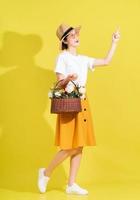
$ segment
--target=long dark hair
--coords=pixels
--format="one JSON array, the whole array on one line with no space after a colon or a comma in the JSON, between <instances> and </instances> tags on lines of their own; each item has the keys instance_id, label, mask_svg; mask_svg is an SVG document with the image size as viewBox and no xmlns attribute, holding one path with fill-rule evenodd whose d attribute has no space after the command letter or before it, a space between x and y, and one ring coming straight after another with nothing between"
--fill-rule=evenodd
<instances>
[{"instance_id":1,"label":"long dark hair","mask_svg":"<svg viewBox=\"0 0 140 200\"><path fill-rule=\"evenodd\" d=\"M63 41L67 41L67 36L63 39L62 43L62 50L67 49L68 49L68 45L65 43Z\"/></svg>"}]
</instances>

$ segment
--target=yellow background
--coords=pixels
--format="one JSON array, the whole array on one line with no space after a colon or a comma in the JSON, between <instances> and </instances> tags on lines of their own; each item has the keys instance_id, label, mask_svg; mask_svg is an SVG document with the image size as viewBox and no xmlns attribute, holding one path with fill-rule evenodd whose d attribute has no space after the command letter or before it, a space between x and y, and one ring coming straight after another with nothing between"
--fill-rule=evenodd
<instances>
[{"instance_id":1,"label":"yellow background","mask_svg":"<svg viewBox=\"0 0 140 200\"><path fill-rule=\"evenodd\" d=\"M140 108L139 104L140 100L140 58L139 54L140 50L139 35L140 35L139 14L140 1L136 0L123 0L114 1L110 0L102 1L83 0L59 1L53 0L49 1L45 0L26 0L22 1L14 0L11 1L3 0L0 6L0 187L12 190L37 192L36 184L38 168L42 166L46 166L53 157L57 149L54 145L55 115L49 114L50 102L47 95L50 87L55 80L55 76L53 70L56 56L59 52L59 43L55 33L59 24L64 23L70 24L73 26L82 25L80 37L81 43L78 51L83 54L98 58L105 57L111 45L112 34L120 25L121 38L118 44L116 52L109 66L103 66L97 67L93 73L89 71L87 87L92 112L97 144L97 146L92 148L85 148L77 180L80 184L124 183L138 183L140 179L140 163L139 159L140 147ZM68 169L69 160L67 160L54 171L49 187L61 188L65 185L68 174Z\"/></svg>"}]
</instances>

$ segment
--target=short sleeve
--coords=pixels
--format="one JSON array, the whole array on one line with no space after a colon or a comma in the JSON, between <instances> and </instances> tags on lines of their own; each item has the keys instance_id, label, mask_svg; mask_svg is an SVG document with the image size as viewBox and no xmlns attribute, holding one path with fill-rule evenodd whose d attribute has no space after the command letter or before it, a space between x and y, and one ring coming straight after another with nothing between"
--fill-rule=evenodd
<instances>
[{"instance_id":1,"label":"short sleeve","mask_svg":"<svg viewBox=\"0 0 140 200\"><path fill-rule=\"evenodd\" d=\"M97 59L92 57L86 56L87 66L90 70L94 71L95 69L95 65L94 67L95 59Z\"/></svg>"},{"instance_id":2,"label":"short sleeve","mask_svg":"<svg viewBox=\"0 0 140 200\"><path fill-rule=\"evenodd\" d=\"M64 75L66 74L65 69L66 71L65 66L65 64L64 59L62 55L60 55L56 58L55 69L54 71L60 73Z\"/></svg>"}]
</instances>

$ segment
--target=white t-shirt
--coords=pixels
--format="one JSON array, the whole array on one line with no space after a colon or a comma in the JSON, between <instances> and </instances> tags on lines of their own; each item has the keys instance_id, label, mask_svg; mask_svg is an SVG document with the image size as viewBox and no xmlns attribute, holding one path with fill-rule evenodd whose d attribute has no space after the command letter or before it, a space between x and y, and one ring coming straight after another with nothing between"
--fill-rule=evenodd
<instances>
[{"instance_id":1,"label":"white t-shirt","mask_svg":"<svg viewBox=\"0 0 140 200\"><path fill-rule=\"evenodd\" d=\"M80 84L78 85L84 86L86 85L88 69L91 69L93 72L95 69L94 63L95 59L95 58L83 55L77 54L79 55L74 55L71 53L65 50L64 50L57 56L55 68L55 72L61 73L62 74L66 77L69 74L77 73L78 77L74 82Z\"/></svg>"}]
</instances>

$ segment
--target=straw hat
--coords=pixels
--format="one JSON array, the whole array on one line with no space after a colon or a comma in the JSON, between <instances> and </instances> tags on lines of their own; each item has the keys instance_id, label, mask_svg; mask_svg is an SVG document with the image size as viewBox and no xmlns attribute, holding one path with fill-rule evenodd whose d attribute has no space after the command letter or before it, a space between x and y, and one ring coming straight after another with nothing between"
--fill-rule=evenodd
<instances>
[{"instance_id":1,"label":"straw hat","mask_svg":"<svg viewBox=\"0 0 140 200\"><path fill-rule=\"evenodd\" d=\"M56 31L56 34L59 39L62 45L62 43L63 39L70 34L70 33L73 29L77 32L79 32L81 28L81 26L75 27L75 28L71 26L65 24L61 24L61 26L60 24Z\"/></svg>"}]
</instances>

